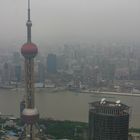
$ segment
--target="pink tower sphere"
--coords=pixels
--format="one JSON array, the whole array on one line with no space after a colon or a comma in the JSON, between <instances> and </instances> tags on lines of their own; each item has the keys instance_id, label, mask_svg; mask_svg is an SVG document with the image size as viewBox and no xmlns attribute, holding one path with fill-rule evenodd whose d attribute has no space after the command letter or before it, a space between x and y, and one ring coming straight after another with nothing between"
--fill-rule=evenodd
<instances>
[{"instance_id":1,"label":"pink tower sphere","mask_svg":"<svg viewBox=\"0 0 140 140\"><path fill-rule=\"evenodd\" d=\"M21 54L26 58L33 58L37 55L38 51L38 50L37 46L33 43L25 43L21 48Z\"/></svg>"}]
</instances>

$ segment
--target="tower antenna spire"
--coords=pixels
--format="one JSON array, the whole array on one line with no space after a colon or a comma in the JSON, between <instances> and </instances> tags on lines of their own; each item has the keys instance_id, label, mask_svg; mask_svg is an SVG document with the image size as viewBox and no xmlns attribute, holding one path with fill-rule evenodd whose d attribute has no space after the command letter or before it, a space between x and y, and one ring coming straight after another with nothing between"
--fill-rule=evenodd
<instances>
[{"instance_id":1,"label":"tower antenna spire","mask_svg":"<svg viewBox=\"0 0 140 140\"><path fill-rule=\"evenodd\" d=\"M28 0L28 21L30 21L30 0Z\"/></svg>"},{"instance_id":2,"label":"tower antenna spire","mask_svg":"<svg viewBox=\"0 0 140 140\"><path fill-rule=\"evenodd\" d=\"M26 24L27 28L27 42L30 43L31 43L31 31L32 23L30 17L30 0L28 0L28 19Z\"/></svg>"}]
</instances>

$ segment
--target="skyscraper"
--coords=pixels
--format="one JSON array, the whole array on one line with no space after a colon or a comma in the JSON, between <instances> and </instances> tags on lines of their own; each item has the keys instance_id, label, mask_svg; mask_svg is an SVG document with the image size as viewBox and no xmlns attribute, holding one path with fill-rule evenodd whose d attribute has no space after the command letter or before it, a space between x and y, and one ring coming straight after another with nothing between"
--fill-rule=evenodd
<instances>
[{"instance_id":1,"label":"skyscraper","mask_svg":"<svg viewBox=\"0 0 140 140\"><path fill-rule=\"evenodd\" d=\"M129 120L129 107L126 105L121 103L119 100L115 102L106 101L104 97L101 101L94 102L90 104L89 115L89 140L128 140L128 136Z\"/></svg>"},{"instance_id":2,"label":"skyscraper","mask_svg":"<svg viewBox=\"0 0 140 140\"><path fill-rule=\"evenodd\" d=\"M45 67L42 62L39 62L38 65L38 75L37 82L42 83L46 82L45 81Z\"/></svg>"},{"instance_id":3,"label":"skyscraper","mask_svg":"<svg viewBox=\"0 0 140 140\"><path fill-rule=\"evenodd\" d=\"M57 68L57 61L56 63L57 59L56 61L56 55L54 54L48 54L47 61L47 73L56 73L57 69L56 66Z\"/></svg>"},{"instance_id":4,"label":"skyscraper","mask_svg":"<svg viewBox=\"0 0 140 140\"><path fill-rule=\"evenodd\" d=\"M10 79L11 81L10 76L11 78L10 74L10 70L11 72L9 63L5 62L3 66L3 76L2 77L4 85L10 85Z\"/></svg>"},{"instance_id":5,"label":"skyscraper","mask_svg":"<svg viewBox=\"0 0 140 140\"><path fill-rule=\"evenodd\" d=\"M25 124L24 134L21 139L24 140L24 139L27 140L27 139L32 140L37 140L39 139L37 133L39 132L36 126L37 126L37 122L39 118L39 114L37 109L35 107L34 90L34 58L37 54L38 53L38 49L36 45L33 42L32 44L31 35L31 29L32 23L30 19L30 0L28 0L28 19L26 24L27 28L27 42L22 46L21 50L21 54L24 56L25 60L25 83L26 93L25 108L22 113L22 118Z\"/></svg>"},{"instance_id":6,"label":"skyscraper","mask_svg":"<svg viewBox=\"0 0 140 140\"><path fill-rule=\"evenodd\" d=\"M21 65L16 65L14 66L15 76L16 82L21 82Z\"/></svg>"}]
</instances>

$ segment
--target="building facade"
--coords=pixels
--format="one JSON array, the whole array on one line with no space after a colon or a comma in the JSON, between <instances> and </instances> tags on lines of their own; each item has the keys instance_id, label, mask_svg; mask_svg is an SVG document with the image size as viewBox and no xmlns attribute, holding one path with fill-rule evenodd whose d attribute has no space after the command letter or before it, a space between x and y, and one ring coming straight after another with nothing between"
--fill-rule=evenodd
<instances>
[{"instance_id":1,"label":"building facade","mask_svg":"<svg viewBox=\"0 0 140 140\"><path fill-rule=\"evenodd\" d=\"M56 73L57 71L57 64L56 55L54 54L48 54L47 61L47 73Z\"/></svg>"},{"instance_id":2,"label":"building facade","mask_svg":"<svg viewBox=\"0 0 140 140\"><path fill-rule=\"evenodd\" d=\"M89 140L128 140L128 136L129 120L129 107L121 103L120 102L120 101L113 102L107 101L104 99L103 99L100 101L94 102L90 104L89 115Z\"/></svg>"}]
</instances>

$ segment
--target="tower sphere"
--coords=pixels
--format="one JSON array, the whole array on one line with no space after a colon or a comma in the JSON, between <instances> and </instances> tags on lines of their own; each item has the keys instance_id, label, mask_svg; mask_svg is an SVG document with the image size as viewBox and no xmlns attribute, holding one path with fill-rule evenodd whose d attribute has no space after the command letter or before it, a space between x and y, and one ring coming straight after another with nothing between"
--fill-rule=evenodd
<instances>
[{"instance_id":1,"label":"tower sphere","mask_svg":"<svg viewBox=\"0 0 140 140\"><path fill-rule=\"evenodd\" d=\"M38 51L38 50L37 46L33 43L26 43L22 46L21 50L21 54L26 58L33 58L37 55Z\"/></svg>"}]
</instances>

